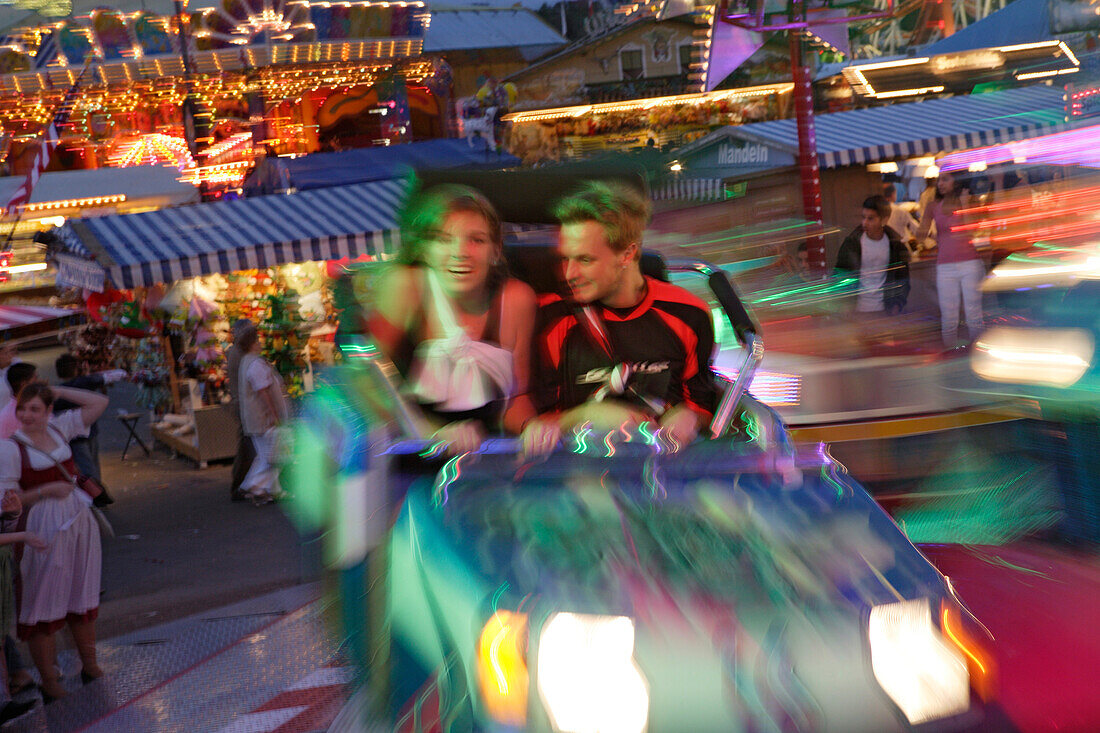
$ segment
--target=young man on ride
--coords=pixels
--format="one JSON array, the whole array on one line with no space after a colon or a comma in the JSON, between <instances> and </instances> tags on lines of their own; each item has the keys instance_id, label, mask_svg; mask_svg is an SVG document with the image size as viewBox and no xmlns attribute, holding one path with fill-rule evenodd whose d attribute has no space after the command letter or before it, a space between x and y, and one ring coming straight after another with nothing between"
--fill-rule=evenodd
<instances>
[{"instance_id":1,"label":"young man on ride","mask_svg":"<svg viewBox=\"0 0 1100 733\"><path fill-rule=\"evenodd\" d=\"M542 414L526 426L522 435L525 452L536 454L551 451L563 432L588 422L601 431L653 420L679 445L690 443L709 422L720 396L710 370L714 341L710 309L703 301L681 288L643 275L641 267L641 236L649 215L649 203L640 193L626 186L591 181L555 206L555 214L561 223L559 250L571 300L547 295L540 304L539 327L536 337L535 397Z\"/></svg>"}]
</instances>

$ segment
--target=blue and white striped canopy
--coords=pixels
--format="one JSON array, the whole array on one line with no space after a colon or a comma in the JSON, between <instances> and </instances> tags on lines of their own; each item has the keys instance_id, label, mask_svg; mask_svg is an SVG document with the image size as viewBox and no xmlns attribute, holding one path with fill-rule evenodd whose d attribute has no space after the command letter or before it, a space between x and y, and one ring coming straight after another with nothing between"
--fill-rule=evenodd
<instances>
[{"instance_id":1,"label":"blue and white striped canopy","mask_svg":"<svg viewBox=\"0 0 1100 733\"><path fill-rule=\"evenodd\" d=\"M650 195L653 200L710 201L719 201L725 199L723 181L719 178L674 178L651 188Z\"/></svg>"},{"instance_id":2,"label":"blue and white striped canopy","mask_svg":"<svg viewBox=\"0 0 1100 733\"><path fill-rule=\"evenodd\" d=\"M100 263L117 288L126 288L172 282L201 275L275 266L291 262L317 261L394 252L398 243L396 215L407 185L403 180L386 180L303 192L176 207L147 212L76 220L66 224L61 236L67 247Z\"/></svg>"},{"instance_id":3,"label":"blue and white striped canopy","mask_svg":"<svg viewBox=\"0 0 1100 733\"><path fill-rule=\"evenodd\" d=\"M896 104L815 116L816 144L820 167L829 168L891 160L1016 141L1068 128L1065 118L1063 90L1060 86L1039 85L987 93ZM723 128L685 147L682 152L698 149L722 139L737 138L797 153L798 147L797 122L789 118Z\"/></svg>"}]
</instances>

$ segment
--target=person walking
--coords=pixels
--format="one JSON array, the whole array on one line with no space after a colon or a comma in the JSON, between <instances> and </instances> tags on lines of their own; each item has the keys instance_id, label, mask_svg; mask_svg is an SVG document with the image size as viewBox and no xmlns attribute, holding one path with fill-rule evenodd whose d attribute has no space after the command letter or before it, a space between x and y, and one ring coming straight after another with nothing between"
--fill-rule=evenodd
<instances>
[{"instance_id":1,"label":"person walking","mask_svg":"<svg viewBox=\"0 0 1100 733\"><path fill-rule=\"evenodd\" d=\"M834 271L857 279L858 289L856 308L857 313L898 313L905 307L910 289L908 260L910 255L898 231L886 224L893 209L884 196L871 196L862 203L861 224L852 231L841 244Z\"/></svg>"},{"instance_id":2,"label":"person walking","mask_svg":"<svg viewBox=\"0 0 1100 733\"><path fill-rule=\"evenodd\" d=\"M240 395L239 378L241 361L244 356L239 344L240 336L250 329L255 331L256 327L249 319L243 318L234 322L231 328L233 342L226 351L228 387L231 409L240 416ZM248 501L248 495L240 488L256 456L251 438L244 433L243 422L238 422L238 433L237 450L233 464L231 478L231 501Z\"/></svg>"},{"instance_id":3,"label":"person walking","mask_svg":"<svg viewBox=\"0 0 1100 733\"><path fill-rule=\"evenodd\" d=\"M243 429L253 442L255 457L240 489L257 505L269 503L280 497L282 493L274 457L277 440L277 429L288 419L288 409L284 394L283 380L273 366L262 357L258 330L254 326L243 329L236 343L244 354L241 360L238 382L240 393L240 412Z\"/></svg>"},{"instance_id":4,"label":"person walking","mask_svg":"<svg viewBox=\"0 0 1100 733\"><path fill-rule=\"evenodd\" d=\"M915 238L918 243L923 241L933 223L936 227L936 278L938 299L941 313L941 330L944 346L951 350L958 345L959 302L961 297L970 342L976 341L983 319L980 285L985 273L984 265L969 236L952 228L961 221L958 212L966 207L968 194L952 172L941 171L937 180L935 198L925 209Z\"/></svg>"}]
</instances>

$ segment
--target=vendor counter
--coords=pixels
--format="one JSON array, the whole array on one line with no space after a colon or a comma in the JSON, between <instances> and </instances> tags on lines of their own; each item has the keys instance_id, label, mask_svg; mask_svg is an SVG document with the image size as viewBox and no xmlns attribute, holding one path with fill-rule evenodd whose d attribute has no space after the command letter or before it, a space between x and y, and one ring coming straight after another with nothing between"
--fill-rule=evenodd
<instances>
[{"instance_id":1,"label":"vendor counter","mask_svg":"<svg viewBox=\"0 0 1100 733\"><path fill-rule=\"evenodd\" d=\"M175 421L172 425L165 420L152 426L151 431L154 440L164 445L176 453L191 458L201 470L206 468L209 462L234 458L238 449L239 417L235 406L225 404L195 408L192 416L174 416L187 420L182 423Z\"/></svg>"}]
</instances>

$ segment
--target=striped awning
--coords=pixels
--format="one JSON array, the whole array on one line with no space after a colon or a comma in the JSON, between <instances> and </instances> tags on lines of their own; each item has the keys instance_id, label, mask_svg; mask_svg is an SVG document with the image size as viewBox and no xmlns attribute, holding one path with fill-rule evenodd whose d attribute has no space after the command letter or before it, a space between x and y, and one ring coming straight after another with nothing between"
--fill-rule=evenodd
<instances>
[{"instance_id":1,"label":"striped awning","mask_svg":"<svg viewBox=\"0 0 1100 733\"><path fill-rule=\"evenodd\" d=\"M83 309L68 309L39 306L0 305L0 339L6 341L28 338L53 332L62 329L78 325L86 319Z\"/></svg>"},{"instance_id":2,"label":"striped awning","mask_svg":"<svg viewBox=\"0 0 1100 733\"><path fill-rule=\"evenodd\" d=\"M826 168L893 160L1015 141L1066 129L1063 89L1058 86L1039 85L992 92L889 105L815 116L815 127L819 166ZM680 156L730 138L757 143L793 153L798 151L797 120L789 118L722 128L684 147L678 152Z\"/></svg>"},{"instance_id":3,"label":"striped awning","mask_svg":"<svg viewBox=\"0 0 1100 733\"><path fill-rule=\"evenodd\" d=\"M723 180L719 178L676 178L667 181L652 188L650 194L652 200L720 201L725 198Z\"/></svg>"},{"instance_id":4,"label":"striped awning","mask_svg":"<svg viewBox=\"0 0 1100 733\"><path fill-rule=\"evenodd\" d=\"M100 264L117 288L127 288L170 282L202 275L268 267L294 262L327 260L395 252L398 242L396 215L407 185L404 180L386 180L296 193L191 205L146 212L69 221L60 239L71 250Z\"/></svg>"}]
</instances>

